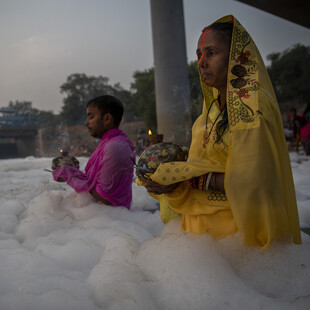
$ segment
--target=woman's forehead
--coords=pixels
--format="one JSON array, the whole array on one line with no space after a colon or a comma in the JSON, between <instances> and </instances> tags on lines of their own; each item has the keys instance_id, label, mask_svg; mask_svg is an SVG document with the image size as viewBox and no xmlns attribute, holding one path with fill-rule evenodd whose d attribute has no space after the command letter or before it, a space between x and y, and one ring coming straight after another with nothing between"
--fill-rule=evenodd
<instances>
[{"instance_id":1,"label":"woman's forehead","mask_svg":"<svg viewBox=\"0 0 310 310\"><path fill-rule=\"evenodd\" d=\"M227 41L225 39L223 34L221 34L221 32L210 30L212 31L204 31L199 38L197 45L197 49L201 49L211 45L214 46L222 46L223 44L227 45Z\"/></svg>"},{"instance_id":2,"label":"woman's forehead","mask_svg":"<svg viewBox=\"0 0 310 310\"><path fill-rule=\"evenodd\" d=\"M212 31L208 32L204 31L200 36L198 42L198 47L200 47L211 41L217 40L218 35L217 34L217 33L211 30Z\"/></svg>"}]
</instances>

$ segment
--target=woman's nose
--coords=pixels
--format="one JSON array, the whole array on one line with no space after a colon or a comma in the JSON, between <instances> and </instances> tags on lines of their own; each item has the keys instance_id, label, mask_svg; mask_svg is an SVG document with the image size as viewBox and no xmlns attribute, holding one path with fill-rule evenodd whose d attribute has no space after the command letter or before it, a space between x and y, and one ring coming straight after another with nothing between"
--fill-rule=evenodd
<instances>
[{"instance_id":1,"label":"woman's nose","mask_svg":"<svg viewBox=\"0 0 310 310\"><path fill-rule=\"evenodd\" d=\"M203 66L206 67L207 65L207 58L205 54L206 53L202 53L202 54L198 62L199 66Z\"/></svg>"}]
</instances>

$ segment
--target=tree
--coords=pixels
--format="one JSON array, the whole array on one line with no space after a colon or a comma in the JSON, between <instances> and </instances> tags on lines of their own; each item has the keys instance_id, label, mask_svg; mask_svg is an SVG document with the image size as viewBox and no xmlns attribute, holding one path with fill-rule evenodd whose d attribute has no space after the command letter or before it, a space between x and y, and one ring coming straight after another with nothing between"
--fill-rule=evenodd
<instances>
[{"instance_id":1,"label":"tree","mask_svg":"<svg viewBox=\"0 0 310 310\"><path fill-rule=\"evenodd\" d=\"M155 96L154 73L154 67L144 71L136 71L133 76L134 81L131 85L131 90L133 91L132 98L132 104L128 108L132 113L137 115L145 122L146 126L154 132L156 132L157 124L156 111Z\"/></svg>"},{"instance_id":2,"label":"tree","mask_svg":"<svg viewBox=\"0 0 310 310\"><path fill-rule=\"evenodd\" d=\"M38 126L41 127L54 126L60 123L61 121L60 115L56 115L52 112L54 111L44 111L40 110L38 113L37 118L38 122Z\"/></svg>"},{"instance_id":3,"label":"tree","mask_svg":"<svg viewBox=\"0 0 310 310\"><path fill-rule=\"evenodd\" d=\"M297 44L281 53L273 53L267 56L267 59L272 63L267 68L269 74L275 90L276 95L280 103L281 102L292 100L296 100L300 102L308 102L310 98L309 78L310 74L310 46L305 46Z\"/></svg>"},{"instance_id":4,"label":"tree","mask_svg":"<svg viewBox=\"0 0 310 310\"><path fill-rule=\"evenodd\" d=\"M136 71L133 76L134 82L130 85L133 92L132 104L130 108L141 118L152 131L156 131L157 126L156 113L155 93L154 72L154 67L144 71ZM190 93L191 100L190 103L191 117L193 121L200 115L202 111L203 97L201 89L198 70L197 61L189 62L188 69L189 73Z\"/></svg>"},{"instance_id":5,"label":"tree","mask_svg":"<svg viewBox=\"0 0 310 310\"><path fill-rule=\"evenodd\" d=\"M95 97L103 95L111 95L116 97L121 100L124 105L130 103L130 92L123 89L119 83L112 86L108 84L109 80L107 77L97 76L99 77L91 76L84 74L75 73L67 77L67 81L60 86L61 93L65 93L66 96L63 100L64 104L62 108L61 115L62 120L68 125L78 124L84 122L86 115L86 105L89 100Z\"/></svg>"},{"instance_id":6,"label":"tree","mask_svg":"<svg viewBox=\"0 0 310 310\"><path fill-rule=\"evenodd\" d=\"M130 91L124 89L120 84L121 83L117 83L112 86L112 90L114 91L114 96L120 100L123 104L124 105L124 109L123 122L131 122L136 120L137 118L131 106L132 106L132 95Z\"/></svg>"},{"instance_id":7,"label":"tree","mask_svg":"<svg viewBox=\"0 0 310 310\"><path fill-rule=\"evenodd\" d=\"M60 86L61 92L66 94L66 96L63 100L64 104L61 112L61 116L63 120L67 125L71 125L81 123L85 118L85 112L86 104L90 99L103 94L110 94L111 92L110 88L108 84L109 78L100 76L99 77L89 76L82 74L77 73L71 75L67 77L67 81Z\"/></svg>"},{"instance_id":8,"label":"tree","mask_svg":"<svg viewBox=\"0 0 310 310\"><path fill-rule=\"evenodd\" d=\"M190 106L192 121L194 122L197 118L202 112L203 100L204 100L201 87L200 82L198 67L197 61L193 61L189 63L188 68L189 73L190 95L191 99Z\"/></svg>"}]
</instances>

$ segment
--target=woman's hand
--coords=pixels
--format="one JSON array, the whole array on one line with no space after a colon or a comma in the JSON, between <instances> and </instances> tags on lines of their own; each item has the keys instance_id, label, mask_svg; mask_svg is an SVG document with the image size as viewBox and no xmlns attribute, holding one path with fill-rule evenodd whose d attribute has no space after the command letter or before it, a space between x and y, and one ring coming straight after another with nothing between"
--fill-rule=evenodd
<instances>
[{"instance_id":1,"label":"woman's hand","mask_svg":"<svg viewBox=\"0 0 310 310\"><path fill-rule=\"evenodd\" d=\"M169 193L173 191L178 187L179 183L175 183L170 185L162 185L149 179L143 178L140 177L141 181L142 181L148 185L144 186L146 187L147 191L153 194L157 195Z\"/></svg>"},{"instance_id":2,"label":"woman's hand","mask_svg":"<svg viewBox=\"0 0 310 310\"><path fill-rule=\"evenodd\" d=\"M197 177L195 177L186 181L187 186L188 186L194 189L202 191L209 189L211 189L215 191L219 191L225 194L225 190L224 185L225 174L224 173L210 172L209 174L207 174ZM211 178L210 178L209 182L205 180L209 180L210 174L211 173Z\"/></svg>"}]
</instances>

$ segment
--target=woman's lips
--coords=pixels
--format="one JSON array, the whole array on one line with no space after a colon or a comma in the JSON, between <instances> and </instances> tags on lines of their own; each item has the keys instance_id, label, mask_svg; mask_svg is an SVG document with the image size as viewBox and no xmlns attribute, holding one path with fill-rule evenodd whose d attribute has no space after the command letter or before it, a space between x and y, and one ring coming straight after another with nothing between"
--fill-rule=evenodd
<instances>
[{"instance_id":1,"label":"woman's lips","mask_svg":"<svg viewBox=\"0 0 310 310\"><path fill-rule=\"evenodd\" d=\"M212 75L209 73L202 73L202 77L205 79L206 78L208 78Z\"/></svg>"}]
</instances>

